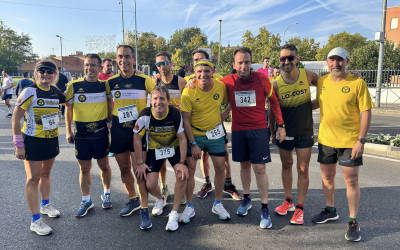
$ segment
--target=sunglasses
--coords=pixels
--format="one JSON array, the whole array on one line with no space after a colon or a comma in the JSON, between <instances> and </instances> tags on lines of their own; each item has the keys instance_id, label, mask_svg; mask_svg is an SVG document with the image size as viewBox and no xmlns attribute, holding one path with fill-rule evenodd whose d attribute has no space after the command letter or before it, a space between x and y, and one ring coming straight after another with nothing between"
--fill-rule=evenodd
<instances>
[{"instance_id":1,"label":"sunglasses","mask_svg":"<svg viewBox=\"0 0 400 250\"><path fill-rule=\"evenodd\" d=\"M154 64L158 67L164 66L167 66L172 62L170 61L164 61L160 62Z\"/></svg>"},{"instance_id":2,"label":"sunglasses","mask_svg":"<svg viewBox=\"0 0 400 250\"><path fill-rule=\"evenodd\" d=\"M45 74L45 73L49 74L53 74L56 72L54 70L50 69L40 69L36 71L39 72L41 74Z\"/></svg>"},{"instance_id":3,"label":"sunglasses","mask_svg":"<svg viewBox=\"0 0 400 250\"><path fill-rule=\"evenodd\" d=\"M297 55L294 56L292 55L288 56L284 56L279 58L280 62L285 62L286 60L291 61L293 61L296 57L297 59Z\"/></svg>"}]
</instances>

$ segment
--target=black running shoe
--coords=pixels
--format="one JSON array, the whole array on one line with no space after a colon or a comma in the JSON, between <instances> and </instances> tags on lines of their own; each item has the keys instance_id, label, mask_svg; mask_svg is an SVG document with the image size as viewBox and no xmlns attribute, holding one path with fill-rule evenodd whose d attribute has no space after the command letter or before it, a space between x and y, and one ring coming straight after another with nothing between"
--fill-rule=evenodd
<instances>
[{"instance_id":1,"label":"black running shoe","mask_svg":"<svg viewBox=\"0 0 400 250\"><path fill-rule=\"evenodd\" d=\"M324 223L325 223L330 220L337 220L339 219L339 215L336 212L336 207L333 213L329 212L326 208L323 208L322 212L319 214L314 216L312 220L314 222L319 224Z\"/></svg>"},{"instance_id":2,"label":"black running shoe","mask_svg":"<svg viewBox=\"0 0 400 250\"><path fill-rule=\"evenodd\" d=\"M351 241L357 242L361 240L360 231L360 227L359 229L358 222L357 224L354 220L350 222L349 222L347 226L347 232L345 236L346 240Z\"/></svg>"}]
</instances>

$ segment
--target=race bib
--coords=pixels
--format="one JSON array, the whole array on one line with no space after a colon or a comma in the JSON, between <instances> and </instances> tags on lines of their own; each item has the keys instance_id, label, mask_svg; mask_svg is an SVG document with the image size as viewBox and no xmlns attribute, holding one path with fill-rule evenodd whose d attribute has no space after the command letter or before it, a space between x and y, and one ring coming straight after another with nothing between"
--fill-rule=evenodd
<instances>
[{"instance_id":1,"label":"race bib","mask_svg":"<svg viewBox=\"0 0 400 250\"><path fill-rule=\"evenodd\" d=\"M216 127L211 130L206 131L206 135L209 140L215 140L220 138L226 135L225 134L225 133L222 126L222 123L219 123Z\"/></svg>"},{"instance_id":2,"label":"race bib","mask_svg":"<svg viewBox=\"0 0 400 250\"><path fill-rule=\"evenodd\" d=\"M164 147L166 148L161 148L155 149L156 156L156 160L165 159L165 158L169 158L175 155L175 148L173 147Z\"/></svg>"},{"instance_id":3,"label":"race bib","mask_svg":"<svg viewBox=\"0 0 400 250\"><path fill-rule=\"evenodd\" d=\"M53 113L51 114L42 116L41 118L42 120L43 130L47 131L48 130L53 130L57 128L58 128L59 120L59 118L58 113Z\"/></svg>"},{"instance_id":4,"label":"race bib","mask_svg":"<svg viewBox=\"0 0 400 250\"><path fill-rule=\"evenodd\" d=\"M256 106L256 97L254 89L253 91L245 91L235 92L235 102L237 107L249 107Z\"/></svg>"},{"instance_id":5,"label":"race bib","mask_svg":"<svg viewBox=\"0 0 400 250\"><path fill-rule=\"evenodd\" d=\"M123 123L135 120L137 120L138 116L136 105L130 105L132 106L128 106L121 108L118 109L118 113L119 123Z\"/></svg>"}]
</instances>

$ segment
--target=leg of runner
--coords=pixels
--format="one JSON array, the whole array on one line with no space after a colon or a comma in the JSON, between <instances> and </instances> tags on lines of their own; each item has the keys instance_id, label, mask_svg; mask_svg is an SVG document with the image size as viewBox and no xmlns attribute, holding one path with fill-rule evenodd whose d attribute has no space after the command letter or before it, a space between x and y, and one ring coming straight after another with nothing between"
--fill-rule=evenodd
<instances>
[{"instance_id":1,"label":"leg of runner","mask_svg":"<svg viewBox=\"0 0 400 250\"><path fill-rule=\"evenodd\" d=\"M243 191L244 194L250 194L251 173L251 164L250 160L245 162L240 162L241 167L240 172L241 179Z\"/></svg>"},{"instance_id":2,"label":"leg of runner","mask_svg":"<svg viewBox=\"0 0 400 250\"><path fill-rule=\"evenodd\" d=\"M284 188L285 198L284 202L278 207L274 211L280 215L286 215L288 211L293 211L295 210L292 199L292 191L293 175L292 171L293 163L293 151L291 150L286 150L279 147L278 148L280 157L282 164L282 172L281 172L283 188Z\"/></svg>"},{"instance_id":3,"label":"leg of runner","mask_svg":"<svg viewBox=\"0 0 400 250\"><path fill-rule=\"evenodd\" d=\"M359 166L351 167L343 166L342 168L344 179L346 183L347 189L347 195L349 210L350 214L349 215L350 218L356 218L358 210L360 199L360 188L358 182L359 170Z\"/></svg>"},{"instance_id":4,"label":"leg of runner","mask_svg":"<svg viewBox=\"0 0 400 250\"><path fill-rule=\"evenodd\" d=\"M256 177L256 181L260 196L261 200L261 203L267 204L268 202L268 178L265 169L265 164L251 164L253 165L253 169Z\"/></svg>"},{"instance_id":5,"label":"leg of runner","mask_svg":"<svg viewBox=\"0 0 400 250\"><path fill-rule=\"evenodd\" d=\"M322 185L325 198L326 202L326 206L333 207L334 207L335 184L334 180L336 173L336 163L334 164L320 164L322 179Z\"/></svg>"},{"instance_id":6,"label":"leg of runner","mask_svg":"<svg viewBox=\"0 0 400 250\"><path fill-rule=\"evenodd\" d=\"M132 171L132 166L134 163L136 167L136 158L133 151L131 154L129 151L127 151L121 154L115 154L115 158L119 166L121 173L121 178L125 188L130 198L138 196L137 195L135 189L135 180ZM131 157L132 157L133 163L132 165L131 161Z\"/></svg>"},{"instance_id":7,"label":"leg of runner","mask_svg":"<svg viewBox=\"0 0 400 250\"><path fill-rule=\"evenodd\" d=\"M103 203L102 207L105 208L111 208L112 206L110 190L111 176L112 176L111 169L109 165L109 160L108 156L107 156L100 159L97 159L97 163L101 171L101 176L104 190L101 196Z\"/></svg>"},{"instance_id":8,"label":"leg of runner","mask_svg":"<svg viewBox=\"0 0 400 250\"><path fill-rule=\"evenodd\" d=\"M166 159L165 159L159 173L159 177L161 185L162 193L166 200L167 201L169 193L169 189L166 183L166 178L167 166Z\"/></svg>"},{"instance_id":9,"label":"leg of runner","mask_svg":"<svg viewBox=\"0 0 400 250\"><path fill-rule=\"evenodd\" d=\"M178 173L176 176L176 181L174 191L174 202L172 210L174 211L178 211L182 198L184 195L187 188L187 180L182 180L182 174L183 173L179 172ZM175 168L178 164L173 167Z\"/></svg>"},{"instance_id":10,"label":"leg of runner","mask_svg":"<svg viewBox=\"0 0 400 250\"><path fill-rule=\"evenodd\" d=\"M220 219L224 220L229 219L230 219L230 214L226 211L221 202L221 201L223 190L225 183L225 167L224 160L225 162L225 157L211 155L211 158L213 162L215 173L214 181L215 189L215 201L212 210L213 213L218 215Z\"/></svg>"},{"instance_id":11,"label":"leg of runner","mask_svg":"<svg viewBox=\"0 0 400 250\"><path fill-rule=\"evenodd\" d=\"M243 197L240 194L237 190L235 185L233 185L231 177L231 167L229 157L229 152L228 145L229 144L225 143L225 178L224 193L226 193L230 195L233 199L238 200L242 200Z\"/></svg>"},{"instance_id":12,"label":"leg of runner","mask_svg":"<svg viewBox=\"0 0 400 250\"><path fill-rule=\"evenodd\" d=\"M79 160L78 158L78 162L80 167L80 174L79 178L82 194L82 196L85 196L90 195L91 177L91 172L90 174L91 166L91 160Z\"/></svg>"},{"instance_id":13,"label":"leg of runner","mask_svg":"<svg viewBox=\"0 0 400 250\"><path fill-rule=\"evenodd\" d=\"M199 198L204 198L206 197L208 193L212 191L212 185L210 179L209 180L210 174L210 168L209 157L209 153L203 150L202 149L202 153L200 163L201 168L205 181L202 185L200 190L199 190L197 194Z\"/></svg>"},{"instance_id":14,"label":"leg of runner","mask_svg":"<svg viewBox=\"0 0 400 250\"><path fill-rule=\"evenodd\" d=\"M195 214L194 208L193 205L193 193L195 186L195 181L194 177L196 169L197 160L194 160L191 155L190 157L185 158L187 159L187 165L189 173L189 177L187 181L186 195L187 199L187 203L185 208L181 215L179 217L178 221L183 223L187 223L190 222L190 218L192 218Z\"/></svg>"},{"instance_id":15,"label":"leg of runner","mask_svg":"<svg viewBox=\"0 0 400 250\"><path fill-rule=\"evenodd\" d=\"M161 214L163 213L163 209L166 204L166 202L165 197L164 197L158 184L158 178L159 174L156 172L152 172L147 174L146 185L148 192L157 199L155 206L153 207L152 214L156 216Z\"/></svg>"}]
</instances>

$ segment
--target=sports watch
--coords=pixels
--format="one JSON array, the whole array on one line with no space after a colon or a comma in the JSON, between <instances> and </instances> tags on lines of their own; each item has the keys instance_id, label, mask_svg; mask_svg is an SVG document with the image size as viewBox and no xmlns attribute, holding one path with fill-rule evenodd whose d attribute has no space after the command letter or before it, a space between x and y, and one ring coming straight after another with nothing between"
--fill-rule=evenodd
<instances>
[{"instance_id":1,"label":"sports watch","mask_svg":"<svg viewBox=\"0 0 400 250\"><path fill-rule=\"evenodd\" d=\"M367 143L366 142L366 139L364 138L360 138L357 140L363 144Z\"/></svg>"},{"instance_id":2,"label":"sports watch","mask_svg":"<svg viewBox=\"0 0 400 250\"><path fill-rule=\"evenodd\" d=\"M285 124L284 123L282 124L278 124L278 128L279 127L285 128Z\"/></svg>"},{"instance_id":3,"label":"sports watch","mask_svg":"<svg viewBox=\"0 0 400 250\"><path fill-rule=\"evenodd\" d=\"M198 143L195 141L193 142L189 142L189 146L192 147Z\"/></svg>"}]
</instances>

